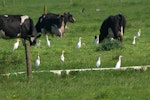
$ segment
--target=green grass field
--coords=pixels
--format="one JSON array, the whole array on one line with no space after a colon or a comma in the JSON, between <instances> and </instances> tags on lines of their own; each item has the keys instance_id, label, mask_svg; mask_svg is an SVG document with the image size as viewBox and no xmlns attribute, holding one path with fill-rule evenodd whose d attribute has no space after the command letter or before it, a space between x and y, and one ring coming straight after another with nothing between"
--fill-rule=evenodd
<instances>
[{"instance_id":1,"label":"green grass field","mask_svg":"<svg viewBox=\"0 0 150 100\"><path fill-rule=\"evenodd\" d=\"M35 24L37 23L39 17L43 12L43 8L46 4L48 12L58 13L71 12L76 20L76 23L68 23L68 29L65 30L65 34L64 38L60 38L55 36L54 39L50 34L49 37L51 42L51 46L49 49L46 45L46 40L44 36L40 38L41 42L41 46L39 49L36 47L31 47L32 69L35 71L45 70L64 69L87 68L96 68L95 64L99 55L101 55L101 67L103 68L114 67L118 59L119 54L123 56L122 61L122 66L139 66L150 65L150 30L149 5L150 1L146 0L123 0L120 2L122 0L97 0L93 1L89 0L58 0L60 1L52 0L36 0L36 2L32 0L6 0L4 6L2 6L2 0L0 7L0 14L18 14L29 15L33 19ZM0 100L148 100L150 97L150 84L149 86L150 78L150 70L144 71L140 70L136 70L116 71L111 70L107 71L95 71L75 72L71 72L69 76L64 74L61 76L54 75L53 73L34 73L32 78L28 79L25 73L17 76L11 74L9 78L0 76ZM119 13L123 14L126 18L127 23L124 38L124 40L122 44L122 48L118 48L107 51L102 51L104 50L97 51L97 48L102 45L96 46L93 44L94 36L99 34L99 29L104 19L110 15L115 15ZM18 49L19 50L13 51L13 45L16 40L8 40L0 39L0 74L7 73L11 73L15 72L26 71L25 51L21 44ZM136 44L132 46L132 39L140 27L141 29L141 37L136 39ZM38 68L34 66L34 63L38 53L39 52L41 59L41 64ZM79 37L82 37L82 41L83 45L80 50L75 49ZM61 62L60 59L61 52L63 49L65 52L65 62ZM85 8L84 14L80 12L82 8ZM101 9L97 13L96 9Z\"/></svg>"}]
</instances>

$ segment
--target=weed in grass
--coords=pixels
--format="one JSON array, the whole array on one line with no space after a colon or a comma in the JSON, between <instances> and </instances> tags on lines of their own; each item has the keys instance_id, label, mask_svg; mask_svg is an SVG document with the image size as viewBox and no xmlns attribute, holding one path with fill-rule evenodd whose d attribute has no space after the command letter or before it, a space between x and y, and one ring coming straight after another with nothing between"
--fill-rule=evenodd
<instances>
[{"instance_id":1,"label":"weed in grass","mask_svg":"<svg viewBox=\"0 0 150 100\"><path fill-rule=\"evenodd\" d=\"M100 47L97 47L97 51L102 51L100 50L105 51L109 51L113 49L122 49L123 48L123 44L118 40L114 40L106 39L98 46Z\"/></svg>"}]
</instances>

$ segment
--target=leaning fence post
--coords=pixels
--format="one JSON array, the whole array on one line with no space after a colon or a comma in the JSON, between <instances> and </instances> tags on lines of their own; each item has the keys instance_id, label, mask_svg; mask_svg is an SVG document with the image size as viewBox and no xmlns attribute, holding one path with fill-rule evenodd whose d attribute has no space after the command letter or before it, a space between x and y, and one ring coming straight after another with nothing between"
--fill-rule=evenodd
<instances>
[{"instance_id":1,"label":"leaning fence post","mask_svg":"<svg viewBox=\"0 0 150 100\"><path fill-rule=\"evenodd\" d=\"M29 42L25 42L25 50L26 60L27 72L27 76L30 77L32 76L32 66L30 52L30 46Z\"/></svg>"},{"instance_id":2,"label":"leaning fence post","mask_svg":"<svg viewBox=\"0 0 150 100\"><path fill-rule=\"evenodd\" d=\"M47 14L47 8L44 4L44 14Z\"/></svg>"}]
</instances>

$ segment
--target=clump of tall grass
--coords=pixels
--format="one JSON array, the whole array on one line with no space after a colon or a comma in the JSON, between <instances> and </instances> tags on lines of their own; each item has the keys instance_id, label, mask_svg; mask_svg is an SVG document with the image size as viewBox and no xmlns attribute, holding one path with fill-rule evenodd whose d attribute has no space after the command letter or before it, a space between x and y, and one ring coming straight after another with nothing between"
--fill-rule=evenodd
<instances>
[{"instance_id":1,"label":"clump of tall grass","mask_svg":"<svg viewBox=\"0 0 150 100\"><path fill-rule=\"evenodd\" d=\"M118 40L105 39L97 48L97 51L110 51L110 50L119 48L122 49L123 48L123 44Z\"/></svg>"}]
</instances>

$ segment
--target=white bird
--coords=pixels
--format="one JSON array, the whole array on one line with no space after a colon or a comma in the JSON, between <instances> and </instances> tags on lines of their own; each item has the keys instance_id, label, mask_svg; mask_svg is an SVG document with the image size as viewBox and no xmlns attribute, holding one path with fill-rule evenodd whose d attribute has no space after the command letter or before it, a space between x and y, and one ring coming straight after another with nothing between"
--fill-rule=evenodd
<instances>
[{"instance_id":1,"label":"white bird","mask_svg":"<svg viewBox=\"0 0 150 100\"><path fill-rule=\"evenodd\" d=\"M62 50L62 53L60 58L62 62L63 60L63 63L65 59L64 54L64 50Z\"/></svg>"},{"instance_id":2,"label":"white bird","mask_svg":"<svg viewBox=\"0 0 150 100\"><path fill-rule=\"evenodd\" d=\"M40 58L39 53L35 62L35 65L37 68L40 64Z\"/></svg>"},{"instance_id":3,"label":"white bird","mask_svg":"<svg viewBox=\"0 0 150 100\"><path fill-rule=\"evenodd\" d=\"M135 37L134 35L132 43L133 45L136 44L135 39L136 39L136 35Z\"/></svg>"},{"instance_id":4,"label":"white bird","mask_svg":"<svg viewBox=\"0 0 150 100\"><path fill-rule=\"evenodd\" d=\"M17 40L14 44L13 50L14 50L18 49L19 45L19 41L20 41L18 38Z\"/></svg>"},{"instance_id":5,"label":"white bird","mask_svg":"<svg viewBox=\"0 0 150 100\"><path fill-rule=\"evenodd\" d=\"M76 48L80 49L81 47L81 37L79 37L79 40L77 44Z\"/></svg>"},{"instance_id":6,"label":"white bird","mask_svg":"<svg viewBox=\"0 0 150 100\"><path fill-rule=\"evenodd\" d=\"M95 36L94 43L95 45L99 44L99 36Z\"/></svg>"},{"instance_id":7,"label":"white bird","mask_svg":"<svg viewBox=\"0 0 150 100\"><path fill-rule=\"evenodd\" d=\"M114 41L114 38L110 38L110 41Z\"/></svg>"},{"instance_id":8,"label":"white bird","mask_svg":"<svg viewBox=\"0 0 150 100\"><path fill-rule=\"evenodd\" d=\"M139 36L140 38L141 33L141 29L139 29L139 30L136 34L137 39Z\"/></svg>"},{"instance_id":9,"label":"white bird","mask_svg":"<svg viewBox=\"0 0 150 100\"><path fill-rule=\"evenodd\" d=\"M118 62L116 64L115 68L118 69L121 67L121 57L124 57L120 55L119 58Z\"/></svg>"},{"instance_id":10,"label":"white bird","mask_svg":"<svg viewBox=\"0 0 150 100\"><path fill-rule=\"evenodd\" d=\"M96 63L96 67L99 67L101 64L101 60L99 55L97 62Z\"/></svg>"},{"instance_id":11,"label":"white bird","mask_svg":"<svg viewBox=\"0 0 150 100\"><path fill-rule=\"evenodd\" d=\"M50 42L48 38L48 35L46 35L47 46L50 47Z\"/></svg>"},{"instance_id":12,"label":"white bird","mask_svg":"<svg viewBox=\"0 0 150 100\"><path fill-rule=\"evenodd\" d=\"M38 46L36 47L40 47L41 43L41 40L39 40L36 45Z\"/></svg>"}]
</instances>

